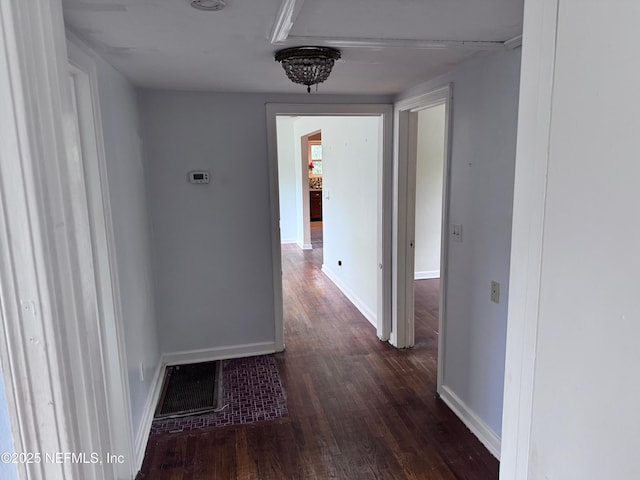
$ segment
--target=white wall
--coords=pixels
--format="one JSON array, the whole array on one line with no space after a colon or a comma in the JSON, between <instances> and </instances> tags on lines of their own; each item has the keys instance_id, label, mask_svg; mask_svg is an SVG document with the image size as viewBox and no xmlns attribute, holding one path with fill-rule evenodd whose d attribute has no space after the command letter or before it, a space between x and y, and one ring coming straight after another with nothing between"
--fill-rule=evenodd
<instances>
[{"instance_id":1,"label":"white wall","mask_svg":"<svg viewBox=\"0 0 640 480\"><path fill-rule=\"evenodd\" d=\"M297 160L295 156L294 133L293 125L295 119L290 117L281 117L276 118L277 126L278 168L280 212L280 231L282 243L296 243L298 228L298 217L302 213L298 200L300 196L299 187L300 182L298 173L301 169L296 167Z\"/></svg>"},{"instance_id":2,"label":"white wall","mask_svg":"<svg viewBox=\"0 0 640 480\"><path fill-rule=\"evenodd\" d=\"M0 455L4 453L14 453L13 438L12 433L10 428L5 390L4 385L4 379L0 371ZM17 475L16 466L12 463L0 461L0 478L4 480L13 480L18 478Z\"/></svg>"},{"instance_id":3,"label":"white wall","mask_svg":"<svg viewBox=\"0 0 640 480\"><path fill-rule=\"evenodd\" d=\"M525 37L533 47L555 41L555 64L552 58L535 59L535 55L524 57L523 70L534 72L554 66L552 98L547 98L546 106L551 108L546 198L542 243L540 294L532 413L531 436L528 479L565 479L640 478L638 455L640 448L640 387L638 368L640 364L640 299L638 295L640 262L640 226L637 221L640 210L640 175L638 121L640 114L640 66L634 41L640 22L640 4L623 0L605 2L564 0L558 11L557 31L539 29L534 7L526 10L525 23L531 22L531 35ZM546 118L530 118L529 129L520 132L524 141L534 139L538 128L544 128ZM537 84L522 92L523 101L535 106L540 100ZM519 153L518 168L528 169L528 164L544 162L545 158L527 158ZM527 232L513 231L520 239Z\"/></svg>"},{"instance_id":4,"label":"white wall","mask_svg":"<svg viewBox=\"0 0 640 480\"><path fill-rule=\"evenodd\" d=\"M349 97L314 95L281 95L196 93L142 90L139 95L145 129L145 139L154 245L154 261L157 290L156 298L161 345L163 352L178 352L199 349L207 350L251 344L269 344L275 341L271 249L268 165L265 102L297 103L389 103L388 97ZM186 180L186 173L195 168L211 170L210 185L192 186Z\"/></svg>"},{"instance_id":5,"label":"white wall","mask_svg":"<svg viewBox=\"0 0 640 480\"><path fill-rule=\"evenodd\" d=\"M467 62L453 72L404 92L398 99L408 98L428 92L449 82L453 82L452 128L449 224L463 224L463 243L449 242L447 308L443 386L461 401L466 412L478 418L491 437L500 438L502 405L511 230L520 57L520 50L510 50L480 57ZM490 283L493 279L501 284L501 304L490 302Z\"/></svg>"},{"instance_id":6,"label":"white wall","mask_svg":"<svg viewBox=\"0 0 640 480\"><path fill-rule=\"evenodd\" d=\"M417 113L418 118L417 133L416 193L415 246L415 279L438 278L440 274L440 266L443 176L445 130L445 105L441 105L422 110Z\"/></svg>"},{"instance_id":7,"label":"white wall","mask_svg":"<svg viewBox=\"0 0 640 480\"><path fill-rule=\"evenodd\" d=\"M377 319L377 212L379 145L379 117L299 117L294 124L296 151L300 159L300 137L318 130L322 130L323 158L323 270L344 292L375 327Z\"/></svg>"},{"instance_id":8,"label":"white wall","mask_svg":"<svg viewBox=\"0 0 640 480\"><path fill-rule=\"evenodd\" d=\"M98 82L98 92L103 130L110 201L111 206L122 311L131 403L132 425L136 433L140 427L144 408L150 393L153 378L159 365L160 355L154 308L153 281L151 270L151 253L149 221L146 198L145 174L136 95L135 89L123 76L85 45L78 45L86 52L90 54L96 63ZM145 381L140 380L140 362L144 363Z\"/></svg>"}]
</instances>

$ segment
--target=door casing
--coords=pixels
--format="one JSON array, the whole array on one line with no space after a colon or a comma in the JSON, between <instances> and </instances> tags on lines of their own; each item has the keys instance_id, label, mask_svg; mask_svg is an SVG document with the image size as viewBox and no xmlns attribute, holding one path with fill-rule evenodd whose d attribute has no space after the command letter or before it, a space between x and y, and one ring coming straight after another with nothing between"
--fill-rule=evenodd
<instances>
[{"instance_id":1,"label":"door casing","mask_svg":"<svg viewBox=\"0 0 640 480\"><path fill-rule=\"evenodd\" d=\"M451 137L453 90L453 84L450 83L425 94L398 102L395 106L396 142L394 165L396 188L394 215L395 222L393 243L395 247L393 257L395 286L393 298L393 323L391 343L399 348L409 348L415 345L415 311L413 283L414 279L415 204L416 175L417 111L445 104L445 125L442 216L441 235L441 254L440 267L441 277L439 307L438 362L437 387L440 393L445 369L446 306L448 242L449 202L451 159Z\"/></svg>"}]
</instances>

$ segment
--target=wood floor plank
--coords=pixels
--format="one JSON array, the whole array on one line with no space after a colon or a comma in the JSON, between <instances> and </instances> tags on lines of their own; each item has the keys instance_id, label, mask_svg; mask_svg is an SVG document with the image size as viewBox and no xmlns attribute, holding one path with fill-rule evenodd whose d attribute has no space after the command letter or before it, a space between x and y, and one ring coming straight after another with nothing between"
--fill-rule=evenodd
<instances>
[{"instance_id":1,"label":"wood floor plank","mask_svg":"<svg viewBox=\"0 0 640 480\"><path fill-rule=\"evenodd\" d=\"M275 356L288 404L289 416L274 421L153 436L150 440L139 479L166 480L236 479L247 480L365 479L398 480L490 480L498 478L498 463L436 394L439 284L438 279L416 281L416 348L400 351L378 340L373 327L322 272L322 239L315 225L314 250L303 251L294 246L283 247L283 279L285 310L285 352Z\"/></svg>"}]
</instances>

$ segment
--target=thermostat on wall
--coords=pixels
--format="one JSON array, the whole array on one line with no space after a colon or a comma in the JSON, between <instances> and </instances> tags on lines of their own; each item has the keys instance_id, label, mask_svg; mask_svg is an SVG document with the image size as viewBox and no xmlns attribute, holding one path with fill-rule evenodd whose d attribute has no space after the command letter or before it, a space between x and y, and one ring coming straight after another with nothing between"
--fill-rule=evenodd
<instances>
[{"instance_id":1,"label":"thermostat on wall","mask_svg":"<svg viewBox=\"0 0 640 480\"><path fill-rule=\"evenodd\" d=\"M189 182L193 184L208 184L210 177L209 172L203 171L191 171L188 175Z\"/></svg>"}]
</instances>

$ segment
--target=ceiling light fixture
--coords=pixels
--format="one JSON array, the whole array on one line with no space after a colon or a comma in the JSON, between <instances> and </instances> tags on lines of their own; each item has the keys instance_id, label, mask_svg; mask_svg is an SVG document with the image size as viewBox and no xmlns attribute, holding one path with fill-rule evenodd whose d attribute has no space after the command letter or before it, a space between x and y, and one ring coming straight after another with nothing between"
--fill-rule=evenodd
<instances>
[{"instance_id":1,"label":"ceiling light fixture","mask_svg":"<svg viewBox=\"0 0 640 480\"><path fill-rule=\"evenodd\" d=\"M298 47L286 48L275 53L275 60L281 63L285 71L287 76L292 82L302 84L307 86L307 92L311 92L311 85L317 85L327 79L337 59L341 58L341 52L333 47L302 46L304 47Z\"/></svg>"},{"instance_id":2,"label":"ceiling light fixture","mask_svg":"<svg viewBox=\"0 0 640 480\"><path fill-rule=\"evenodd\" d=\"M196 9L208 11L217 11L221 10L226 6L226 2L223 0L194 0L191 2L191 6Z\"/></svg>"}]
</instances>

